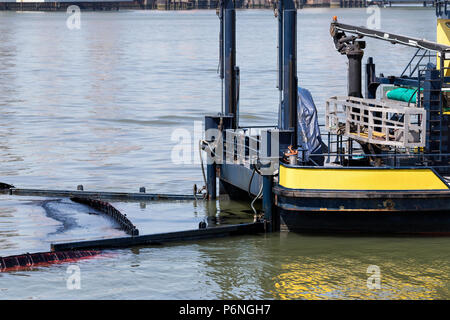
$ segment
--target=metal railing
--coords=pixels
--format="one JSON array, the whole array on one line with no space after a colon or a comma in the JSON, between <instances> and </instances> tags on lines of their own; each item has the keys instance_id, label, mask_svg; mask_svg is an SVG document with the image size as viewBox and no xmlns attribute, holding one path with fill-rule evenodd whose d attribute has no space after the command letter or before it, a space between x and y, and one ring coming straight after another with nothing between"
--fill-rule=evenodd
<instances>
[{"instance_id":1,"label":"metal railing","mask_svg":"<svg viewBox=\"0 0 450 320\"><path fill-rule=\"evenodd\" d=\"M235 129L237 130L229 129L224 131L222 150L219 150L223 156L223 163L244 165L249 168L257 164L264 162L272 161L279 162L279 151L278 130L274 127L266 127L256 126L254 127L250 127ZM274 137L269 139L268 136ZM268 130L271 134L267 134Z\"/></svg>"},{"instance_id":2,"label":"metal railing","mask_svg":"<svg viewBox=\"0 0 450 320\"><path fill-rule=\"evenodd\" d=\"M431 58L435 58L437 56L428 50L420 48L419 47L403 71L400 76L401 77L405 76L412 77L413 77L416 71L422 66L424 66L424 57L429 59L425 59L429 64L431 62ZM409 74L405 73L409 70Z\"/></svg>"},{"instance_id":3,"label":"metal railing","mask_svg":"<svg viewBox=\"0 0 450 320\"><path fill-rule=\"evenodd\" d=\"M425 153L423 147L394 147L391 149L378 149L379 153L374 152L370 153L365 152L359 141L336 133L326 132L322 130L321 134L323 142L327 141L327 150L319 154L311 154L310 157L324 157L324 162L323 167L334 167L357 168L371 167L392 168L411 168L415 167L428 168L433 168L440 172L450 173L450 153ZM277 129L269 128L253 128L249 127L236 130L225 130L224 134L224 138L221 145L223 149L218 148L214 151L219 152L223 155L223 163L241 165L251 169L263 161L270 160L277 164L282 163L289 163L288 159L279 153L278 144L271 154L267 154L266 147L263 137L267 129L277 133ZM318 167L312 162L302 162L302 151L299 149L298 162L298 167ZM319 127L323 128L324 124Z\"/></svg>"},{"instance_id":4,"label":"metal railing","mask_svg":"<svg viewBox=\"0 0 450 320\"><path fill-rule=\"evenodd\" d=\"M326 130L332 133L345 136L361 142L396 147L424 147L426 136L426 122L427 117L425 109L408 107L406 103L400 102L389 102L370 99L366 99L351 97L332 97L326 101Z\"/></svg>"}]
</instances>

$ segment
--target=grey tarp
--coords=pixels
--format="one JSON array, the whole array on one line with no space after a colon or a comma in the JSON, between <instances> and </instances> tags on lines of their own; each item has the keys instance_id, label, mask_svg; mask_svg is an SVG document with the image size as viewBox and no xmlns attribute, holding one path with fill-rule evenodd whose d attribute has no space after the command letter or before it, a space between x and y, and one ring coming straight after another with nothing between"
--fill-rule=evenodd
<instances>
[{"instance_id":1,"label":"grey tarp","mask_svg":"<svg viewBox=\"0 0 450 320\"><path fill-rule=\"evenodd\" d=\"M324 157L320 156L311 157L311 155L325 153L326 148L322 141L318 120L317 111L313 98L309 90L298 87L298 103L297 107L298 121L298 138L299 154L300 160L304 155L304 162L310 162L313 160L312 164L323 165Z\"/></svg>"}]
</instances>

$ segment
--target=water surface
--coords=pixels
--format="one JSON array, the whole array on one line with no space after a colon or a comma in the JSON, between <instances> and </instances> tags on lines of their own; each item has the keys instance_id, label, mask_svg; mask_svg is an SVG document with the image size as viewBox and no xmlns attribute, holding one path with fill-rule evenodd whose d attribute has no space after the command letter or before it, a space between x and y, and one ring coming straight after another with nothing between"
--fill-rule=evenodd
<instances>
[{"instance_id":1,"label":"water surface","mask_svg":"<svg viewBox=\"0 0 450 320\"><path fill-rule=\"evenodd\" d=\"M80 30L69 30L66 26L67 15L63 13L26 13L0 12L0 181L26 188L74 189L80 183L88 190L135 191L145 185L148 192L191 193L193 184L203 185L199 163L172 164L170 151L179 142L172 139L173 132L180 129L189 131L194 146L194 124L206 114L220 112L220 81L217 75L218 57L218 20L214 11L165 12L149 11L82 12ZM81 272L81 290L67 290L67 264L56 265L0 274L0 298L7 299L364 299L450 299L450 238L418 238L309 236L283 233L277 234L221 239L167 246L106 251L101 257L78 262ZM124 235L112 222L64 199L57 201L35 197L0 196L0 256L49 250L50 242ZM278 110L278 93L276 87L276 21L271 10L242 10L237 12L237 61L241 71L241 124L275 124ZM312 92L323 122L324 102L328 97L346 93L346 58L335 51L329 32L331 17L336 14L343 23L365 25L368 17L365 9L306 9L299 11L298 24L299 84ZM238 223L252 220L249 204L221 201L216 203L189 202L133 203L113 203L138 226L142 234L196 228L203 219L212 224ZM386 8L381 10L381 29L388 31L434 40L436 23L433 9ZM373 56L379 73L399 75L415 50L368 39L365 57ZM376 264L381 270L381 289L369 291L367 267ZM191 158L197 155L193 147Z\"/></svg>"}]
</instances>

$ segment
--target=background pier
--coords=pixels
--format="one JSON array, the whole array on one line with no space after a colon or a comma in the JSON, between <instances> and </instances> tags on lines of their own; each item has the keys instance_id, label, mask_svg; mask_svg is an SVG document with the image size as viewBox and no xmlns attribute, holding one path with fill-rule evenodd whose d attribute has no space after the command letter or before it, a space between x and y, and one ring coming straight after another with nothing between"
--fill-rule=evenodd
<instances>
[{"instance_id":1,"label":"background pier","mask_svg":"<svg viewBox=\"0 0 450 320\"><path fill-rule=\"evenodd\" d=\"M108 10L131 9L154 10L180 10L203 9L217 9L218 0L143 0L121 1L111 0L107 1L103 0L79 1L61 0L56 2L44 0L0 0L0 10L23 11L60 11L65 10L71 5L77 5L83 10ZM435 6L435 0L378 0L373 1L369 0L296 0L297 7L320 7L347 8L366 7L370 5L389 6L400 4L410 4L412 5ZM273 8L272 0L236 0L236 8L247 9L265 9Z\"/></svg>"}]
</instances>

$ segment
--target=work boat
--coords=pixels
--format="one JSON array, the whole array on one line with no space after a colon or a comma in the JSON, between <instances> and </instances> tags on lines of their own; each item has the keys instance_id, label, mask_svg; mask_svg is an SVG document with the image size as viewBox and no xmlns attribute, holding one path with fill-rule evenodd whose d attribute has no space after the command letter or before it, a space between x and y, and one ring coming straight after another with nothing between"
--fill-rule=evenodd
<instances>
[{"instance_id":1,"label":"work boat","mask_svg":"<svg viewBox=\"0 0 450 320\"><path fill-rule=\"evenodd\" d=\"M436 5L437 25L437 38L436 42L341 23L335 16L331 21L330 34L338 53L348 56L348 93L331 97L325 102L325 124L319 124L316 107L306 83L299 85L297 79L297 10L293 0L279 0L274 9L278 25L278 86L280 97L278 124L273 127L239 127L239 85L240 71L236 64L236 48L235 9L233 0L221 0L218 11L220 26L220 75L223 85L222 113L205 116L205 134L201 145L207 156L206 188L209 199L217 199L216 180L219 179L219 194L228 196L234 199L251 197L255 218L265 220L267 230L284 230L312 233L356 233L446 235L450 234L450 192L447 177L450 173L449 104L450 80L450 13L447 9L447 1L438 1ZM368 57L365 64L365 91L363 97L362 64L366 44L363 38L372 38L415 48L415 54L400 75L376 75L374 57ZM261 198L263 214L255 210L254 203Z\"/></svg>"}]
</instances>

